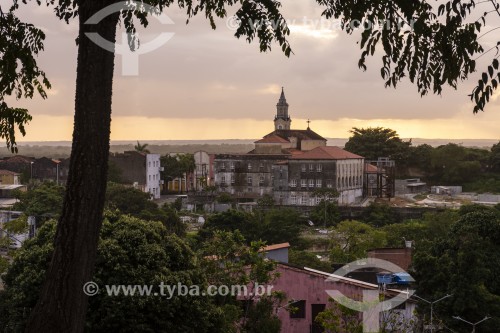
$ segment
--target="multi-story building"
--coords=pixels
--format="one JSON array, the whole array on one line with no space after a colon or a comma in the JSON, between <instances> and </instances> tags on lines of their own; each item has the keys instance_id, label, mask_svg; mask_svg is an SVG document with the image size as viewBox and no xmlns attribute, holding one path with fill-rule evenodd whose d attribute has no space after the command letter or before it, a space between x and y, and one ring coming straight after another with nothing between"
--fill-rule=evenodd
<instances>
[{"instance_id":1,"label":"multi-story building","mask_svg":"<svg viewBox=\"0 0 500 333\"><path fill-rule=\"evenodd\" d=\"M317 205L322 198L319 196L315 196L315 190L322 189L327 189L336 190L339 194L338 200L339 204L349 204L354 202L363 196L363 184L364 158L360 156L346 151L337 147L327 146L323 146L303 153L290 156L288 160L280 163L274 168L275 190L275 200L286 205Z\"/></svg>"},{"instance_id":2,"label":"multi-story building","mask_svg":"<svg viewBox=\"0 0 500 333\"><path fill-rule=\"evenodd\" d=\"M286 205L315 205L321 199L313 195L314 189L325 188L330 188L339 192L339 204L350 204L360 199L363 195L363 188L364 158L358 155L350 153L340 148L327 146L327 140L308 127L304 130L290 129L291 119L288 113L288 105L283 90L277 105L277 113L274 120L275 130L254 143L256 148L245 154L217 154L214 161L215 165L215 183L221 192L228 192L242 201L259 198L265 194L273 195L276 203Z\"/></svg>"},{"instance_id":3,"label":"multi-story building","mask_svg":"<svg viewBox=\"0 0 500 333\"><path fill-rule=\"evenodd\" d=\"M160 154L147 154L143 152L133 151L126 151L122 154L116 153L109 156L110 163L113 163L121 172L121 177L123 182L131 185L143 191L151 194L152 198L156 199L160 198L160 186L163 182L160 178L160 171L162 170L160 164Z\"/></svg>"}]
</instances>

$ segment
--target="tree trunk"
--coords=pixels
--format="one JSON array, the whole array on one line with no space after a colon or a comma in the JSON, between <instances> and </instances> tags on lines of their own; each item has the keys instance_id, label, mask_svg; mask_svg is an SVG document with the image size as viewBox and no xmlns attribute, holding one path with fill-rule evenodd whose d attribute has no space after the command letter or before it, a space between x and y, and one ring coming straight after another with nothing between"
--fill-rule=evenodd
<instances>
[{"instance_id":1,"label":"tree trunk","mask_svg":"<svg viewBox=\"0 0 500 333\"><path fill-rule=\"evenodd\" d=\"M67 185L62 213L57 228L54 246L54 252L38 302L32 312L25 331L41 333L70 332L74 333L83 332L88 300L82 288L85 283L91 280L96 256L98 239L101 226L105 196L109 149L114 53L104 50L86 37L84 32L96 32L109 42L115 42L118 13L110 14L97 25L83 24L94 14L112 1L82 0L79 5L79 40L76 91L73 141Z\"/></svg>"}]
</instances>

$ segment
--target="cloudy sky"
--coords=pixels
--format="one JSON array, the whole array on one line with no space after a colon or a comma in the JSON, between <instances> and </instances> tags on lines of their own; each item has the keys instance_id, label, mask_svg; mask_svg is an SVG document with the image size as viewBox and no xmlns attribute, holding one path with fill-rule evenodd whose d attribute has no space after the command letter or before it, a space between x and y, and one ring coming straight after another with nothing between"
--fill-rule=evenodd
<instances>
[{"instance_id":1,"label":"cloudy sky","mask_svg":"<svg viewBox=\"0 0 500 333\"><path fill-rule=\"evenodd\" d=\"M321 21L321 9L311 0L283 0L283 11L291 26L290 40L294 54L289 58L285 57L277 45L271 53L260 53L258 45L235 39L231 20L220 20L216 31L211 30L207 21L202 16L194 18L187 26L185 14L177 8L167 9L166 14L174 24L163 25L153 18L151 28L143 30L140 36L143 47L165 32L174 33L173 37L157 50L139 56L139 76L122 76L122 58L119 54L116 59L113 103L112 140L241 139L258 138L273 130L273 119L280 90L284 85L293 128L305 128L307 119L311 120L311 128L326 137L347 138L351 127L383 126L393 128L404 138L471 138L500 139L500 102L495 98L484 113L472 115L472 106L467 96L477 78L462 84L458 90L446 89L443 96L427 96L421 99L415 87L408 83L401 84L397 90L385 88L380 75L380 56L369 61L367 73L358 69L357 62L360 52L356 41L358 36L349 36L335 28L335 22ZM42 28L46 34L46 48L39 58L39 63L46 72L53 86L47 100L17 101L16 105L30 109L34 119L27 128L28 134L22 141L57 140L71 140L75 82L77 21L68 25L56 18L51 9L30 4L23 7L20 16Z\"/></svg>"}]
</instances>

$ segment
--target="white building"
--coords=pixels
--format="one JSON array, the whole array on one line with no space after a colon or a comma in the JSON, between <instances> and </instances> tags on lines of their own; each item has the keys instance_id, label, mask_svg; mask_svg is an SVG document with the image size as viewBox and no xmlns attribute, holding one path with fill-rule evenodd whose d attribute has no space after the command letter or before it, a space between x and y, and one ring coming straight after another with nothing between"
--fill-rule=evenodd
<instances>
[{"instance_id":1,"label":"white building","mask_svg":"<svg viewBox=\"0 0 500 333\"><path fill-rule=\"evenodd\" d=\"M146 154L146 182L145 191L151 194L154 199L160 199L160 192L161 184L163 184L163 180L161 180L160 172L164 169L160 165L160 154Z\"/></svg>"}]
</instances>

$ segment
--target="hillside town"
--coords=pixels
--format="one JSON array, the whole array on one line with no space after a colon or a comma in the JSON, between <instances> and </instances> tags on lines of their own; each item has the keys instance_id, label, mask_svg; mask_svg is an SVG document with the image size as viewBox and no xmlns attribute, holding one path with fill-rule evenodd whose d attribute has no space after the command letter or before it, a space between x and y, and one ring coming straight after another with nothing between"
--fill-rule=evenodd
<instances>
[{"instance_id":1,"label":"hillside town","mask_svg":"<svg viewBox=\"0 0 500 333\"><path fill-rule=\"evenodd\" d=\"M377 324L383 332L415 332L442 331L449 323L444 306L429 319L426 297L451 297L450 286L435 284L436 290L426 289L427 283L414 278L431 274L423 251L431 251L430 244L449 233L453 224L473 214L499 217L500 191L489 193L464 192L460 182L442 183L427 170L417 168L420 161L413 160L413 166L396 154L363 156L355 147L354 135L343 148L327 145L328 140L313 130L309 120L305 129L292 129L288 103L283 89L276 105L273 131L256 141L254 149L246 153L213 153L202 151L161 156L150 152L147 144L138 142L134 150L109 154L107 214L125 214L123 218L135 218L158 223L177 236L191 240L204 256L231 250L233 258L240 247L256 248L262 259L273 263L264 280L253 282L271 284L281 298L275 295L266 300L272 310L265 325L279 325L281 332L330 332L333 324L343 332L355 332L362 324L362 316L334 303L331 290L340 291L344 297L357 301L366 293L373 292L382 299L389 298L396 306L384 311ZM16 279L7 269L19 253L29 254L40 235L52 232L63 200L63 190L68 181L69 159L34 158L18 154L0 160L0 236L2 241L2 286ZM488 166L489 177L498 177L500 144L493 147ZM339 269L356 260L368 260L355 269L339 276ZM388 148L393 140L408 148L412 145L391 134L380 143ZM249 307L256 297L237 296L234 301L247 303L247 311L264 311ZM418 146L412 149L467 149L451 144L435 148ZM393 270L374 264L369 260L381 260L390 264ZM233 239L233 248L216 248L229 239ZM255 268L251 263L242 266L241 276ZM215 260L225 267L232 260L223 256ZM13 322L0 320L0 325L6 333ZM397 178L410 170L414 178ZM367 137L370 131L386 131L381 128L363 130ZM250 325L251 318L245 316L244 323ZM427 158L441 158L435 152ZM338 322L339 318L347 318L345 323Z\"/></svg>"}]
</instances>

